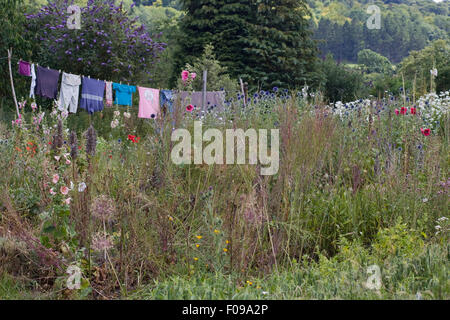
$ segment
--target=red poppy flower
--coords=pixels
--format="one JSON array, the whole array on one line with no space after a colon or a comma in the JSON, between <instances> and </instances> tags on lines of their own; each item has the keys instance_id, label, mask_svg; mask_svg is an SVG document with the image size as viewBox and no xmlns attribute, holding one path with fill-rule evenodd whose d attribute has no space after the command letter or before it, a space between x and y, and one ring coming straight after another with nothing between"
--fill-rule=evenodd
<instances>
[{"instance_id":1,"label":"red poppy flower","mask_svg":"<svg viewBox=\"0 0 450 320\"><path fill-rule=\"evenodd\" d=\"M431 130L427 128L425 129L421 128L421 131L424 136L430 136L431 132Z\"/></svg>"},{"instance_id":2,"label":"red poppy flower","mask_svg":"<svg viewBox=\"0 0 450 320\"><path fill-rule=\"evenodd\" d=\"M402 107L400 113L403 115L407 114L407 108L406 107Z\"/></svg>"},{"instance_id":3,"label":"red poppy flower","mask_svg":"<svg viewBox=\"0 0 450 320\"><path fill-rule=\"evenodd\" d=\"M134 143L138 143L140 139L141 138L136 136L130 135L128 135L128 140L132 141Z\"/></svg>"},{"instance_id":4,"label":"red poppy flower","mask_svg":"<svg viewBox=\"0 0 450 320\"><path fill-rule=\"evenodd\" d=\"M400 114L398 113L400 113L398 109L395 109L395 114L398 115Z\"/></svg>"},{"instance_id":5,"label":"red poppy flower","mask_svg":"<svg viewBox=\"0 0 450 320\"><path fill-rule=\"evenodd\" d=\"M189 104L186 108L186 111L191 112L194 110L194 106L190 104L190 106Z\"/></svg>"},{"instance_id":6,"label":"red poppy flower","mask_svg":"<svg viewBox=\"0 0 450 320\"><path fill-rule=\"evenodd\" d=\"M416 115L417 111L416 112L416 108L412 107L410 108L410 112L412 115Z\"/></svg>"}]
</instances>

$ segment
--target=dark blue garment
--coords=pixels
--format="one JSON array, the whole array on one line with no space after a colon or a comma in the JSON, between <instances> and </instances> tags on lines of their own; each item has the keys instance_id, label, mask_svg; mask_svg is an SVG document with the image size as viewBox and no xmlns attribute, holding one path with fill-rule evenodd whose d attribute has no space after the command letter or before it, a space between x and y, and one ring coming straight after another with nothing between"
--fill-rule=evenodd
<instances>
[{"instance_id":1,"label":"dark blue garment","mask_svg":"<svg viewBox=\"0 0 450 320\"><path fill-rule=\"evenodd\" d=\"M60 75L59 71L47 68L44 68L40 66L36 66L36 81L35 94L44 97L51 99L57 99L58 87L59 75Z\"/></svg>"},{"instance_id":2,"label":"dark blue garment","mask_svg":"<svg viewBox=\"0 0 450 320\"><path fill-rule=\"evenodd\" d=\"M81 102L80 107L85 110L90 114L103 110L103 102L105 86L105 82L103 81L93 79L86 77L82 77L82 87Z\"/></svg>"},{"instance_id":3,"label":"dark blue garment","mask_svg":"<svg viewBox=\"0 0 450 320\"><path fill-rule=\"evenodd\" d=\"M161 90L160 93L160 104L162 108L165 104L166 105L168 109L172 114L173 112L173 105L174 99L173 92L170 90Z\"/></svg>"}]
</instances>

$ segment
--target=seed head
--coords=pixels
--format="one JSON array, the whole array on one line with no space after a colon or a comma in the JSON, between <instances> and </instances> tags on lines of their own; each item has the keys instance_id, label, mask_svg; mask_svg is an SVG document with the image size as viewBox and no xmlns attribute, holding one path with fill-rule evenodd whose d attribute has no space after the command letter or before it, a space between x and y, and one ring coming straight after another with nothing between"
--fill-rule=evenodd
<instances>
[{"instance_id":1,"label":"seed head","mask_svg":"<svg viewBox=\"0 0 450 320\"><path fill-rule=\"evenodd\" d=\"M72 131L69 138L70 150L71 148L70 155L71 157L74 161L78 156L78 144L77 135L75 131Z\"/></svg>"},{"instance_id":2,"label":"seed head","mask_svg":"<svg viewBox=\"0 0 450 320\"><path fill-rule=\"evenodd\" d=\"M101 195L94 199L91 206L91 214L96 218L101 221L109 222L113 219L116 213L116 207L113 200L107 196L105 195Z\"/></svg>"},{"instance_id":3,"label":"seed head","mask_svg":"<svg viewBox=\"0 0 450 320\"><path fill-rule=\"evenodd\" d=\"M86 143L86 153L92 157L95 156L96 150L97 138L97 134L93 126L91 125L88 129L86 135L87 142Z\"/></svg>"},{"instance_id":4,"label":"seed head","mask_svg":"<svg viewBox=\"0 0 450 320\"><path fill-rule=\"evenodd\" d=\"M94 251L104 252L103 251L112 249L114 245L112 237L108 234L103 232L99 232L94 235L92 239L92 244L91 246Z\"/></svg>"}]
</instances>

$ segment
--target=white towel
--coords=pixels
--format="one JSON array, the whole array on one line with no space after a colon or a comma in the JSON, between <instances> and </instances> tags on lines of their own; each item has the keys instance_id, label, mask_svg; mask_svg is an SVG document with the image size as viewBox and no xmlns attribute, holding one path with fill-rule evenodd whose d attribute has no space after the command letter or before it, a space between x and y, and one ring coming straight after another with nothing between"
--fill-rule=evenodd
<instances>
[{"instance_id":1,"label":"white towel","mask_svg":"<svg viewBox=\"0 0 450 320\"><path fill-rule=\"evenodd\" d=\"M78 75L69 74L64 72L62 78L61 84L60 95L58 102L57 103L59 111L68 111L71 113L75 113L77 112L79 96L79 90L81 83L81 77Z\"/></svg>"},{"instance_id":2,"label":"white towel","mask_svg":"<svg viewBox=\"0 0 450 320\"><path fill-rule=\"evenodd\" d=\"M106 102L107 106L112 107L113 105L113 99L112 82L107 81L106 84Z\"/></svg>"},{"instance_id":3,"label":"white towel","mask_svg":"<svg viewBox=\"0 0 450 320\"><path fill-rule=\"evenodd\" d=\"M35 66L33 63L31 66L31 74L32 78L30 92L30 98L34 98L35 96L36 78Z\"/></svg>"}]
</instances>

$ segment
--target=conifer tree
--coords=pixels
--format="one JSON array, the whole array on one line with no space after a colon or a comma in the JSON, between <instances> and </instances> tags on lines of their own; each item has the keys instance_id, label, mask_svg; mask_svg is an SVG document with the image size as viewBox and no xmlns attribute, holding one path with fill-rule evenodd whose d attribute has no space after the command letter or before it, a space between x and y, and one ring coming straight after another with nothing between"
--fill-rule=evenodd
<instances>
[{"instance_id":1,"label":"conifer tree","mask_svg":"<svg viewBox=\"0 0 450 320\"><path fill-rule=\"evenodd\" d=\"M246 72L249 76L249 83L258 84L264 88L280 87L289 88L297 88L303 85L311 78L317 54L316 44L311 38L309 22L306 17L309 13L304 1L294 0L256 0L257 8L255 14L255 20L250 29L251 36L246 47L249 57Z\"/></svg>"},{"instance_id":2,"label":"conifer tree","mask_svg":"<svg viewBox=\"0 0 450 320\"><path fill-rule=\"evenodd\" d=\"M276 86L293 88L303 85L310 75L316 58L316 44L310 39L309 22L305 17L308 13L304 0L182 0L186 14L181 24L182 36L180 40L181 50L177 58L177 67L181 68L185 63L189 63L201 55L206 44L211 43L215 48L215 53L221 64L227 68L233 78L241 77L251 85L266 88Z\"/></svg>"},{"instance_id":3,"label":"conifer tree","mask_svg":"<svg viewBox=\"0 0 450 320\"><path fill-rule=\"evenodd\" d=\"M248 20L252 9L251 0L181 0L184 9L187 13L183 19L180 27L182 34L179 40L181 49L179 53L176 57L176 63L178 68L182 68L187 63L191 63L202 55L205 47L209 44L213 45L215 49L215 54L223 66L226 67L231 75L237 76L245 66L246 61L246 57L244 49L245 39L249 36L248 27Z\"/></svg>"}]
</instances>

